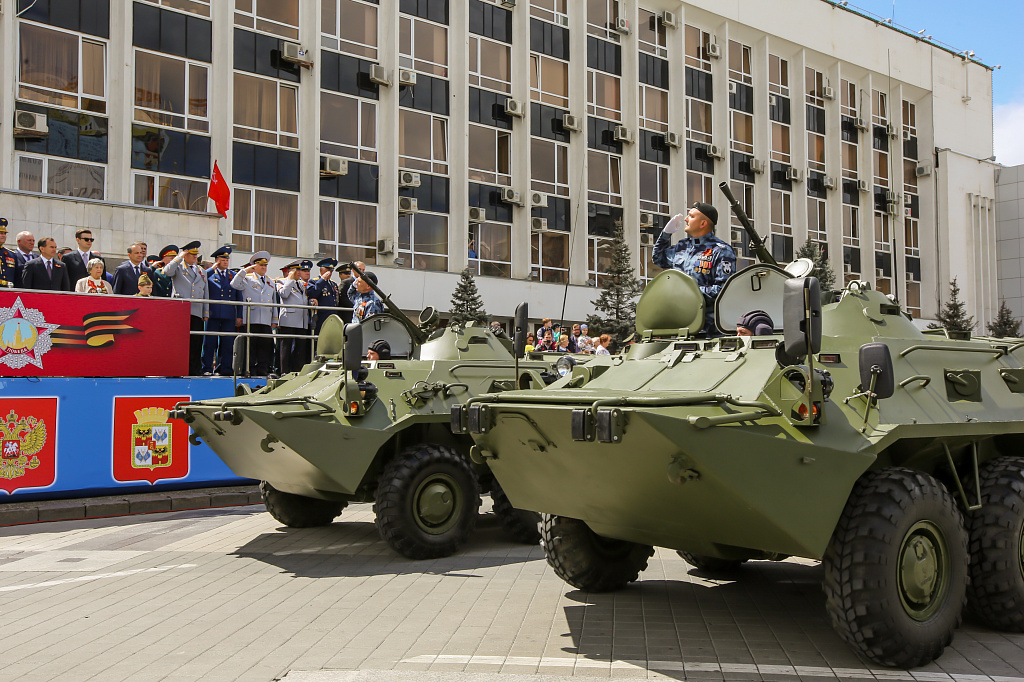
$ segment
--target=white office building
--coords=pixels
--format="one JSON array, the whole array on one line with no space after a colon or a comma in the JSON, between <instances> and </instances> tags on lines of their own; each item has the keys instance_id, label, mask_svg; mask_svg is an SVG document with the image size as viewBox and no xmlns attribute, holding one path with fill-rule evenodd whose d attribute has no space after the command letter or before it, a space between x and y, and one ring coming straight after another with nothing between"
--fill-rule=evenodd
<instances>
[{"instance_id":1,"label":"white office building","mask_svg":"<svg viewBox=\"0 0 1024 682\"><path fill-rule=\"evenodd\" d=\"M14 233L24 228L71 246L76 227L91 227L103 254L117 256L138 238L155 250L168 243L236 244L235 264L254 250L268 249L279 264L318 253L368 262L400 305L412 311L431 304L445 310L460 270L472 267L489 313L508 317L519 301L530 301L532 315L580 319L588 313L609 261L609 237L621 223L641 277L654 276L650 245L668 218L699 199L720 208L719 235L740 247L747 242L717 186L727 181L781 263L810 238L825 246L840 280L862 279L898 297L916 317L932 318L953 276L960 282L971 315L990 321L998 308L991 69L966 55L828 0L696 0L102 0L8 0L0 13L0 210ZM215 161L232 188L228 219L218 218L205 197Z\"/></svg>"}]
</instances>

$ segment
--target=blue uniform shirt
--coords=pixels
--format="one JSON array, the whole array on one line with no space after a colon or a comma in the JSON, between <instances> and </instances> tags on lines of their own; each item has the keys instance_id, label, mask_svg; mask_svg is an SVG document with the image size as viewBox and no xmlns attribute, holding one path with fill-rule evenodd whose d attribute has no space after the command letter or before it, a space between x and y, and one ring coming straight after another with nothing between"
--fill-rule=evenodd
<instances>
[{"instance_id":1,"label":"blue uniform shirt","mask_svg":"<svg viewBox=\"0 0 1024 682\"><path fill-rule=\"evenodd\" d=\"M328 279L321 277L310 281L307 290L307 297L312 305L313 300L318 306L337 307L338 305L339 289L336 283ZM315 311L316 318L314 327L318 334L324 322L331 314L338 314L338 311L328 311Z\"/></svg>"},{"instance_id":2,"label":"blue uniform shirt","mask_svg":"<svg viewBox=\"0 0 1024 682\"><path fill-rule=\"evenodd\" d=\"M0 247L0 287L8 287L18 285L17 278L18 272L17 261L13 252L4 247Z\"/></svg>"},{"instance_id":3,"label":"blue uniform shirt","mask_svg":"<svg viewBox=\"0 0 1024 682\"><path fill-rule=\"evenodd\" d=\"M736 255L731 246L711 233L699 238L683 238L676 245L671 245L671 235L663 231L654 247L652 259L655 264L664 269L674 268L691 276L696 282L705 299L705 320L704 333L709 334L715 333L714 311L714 302L726 281L735 271Z\"/></svg>"},{"instance_id":4,"label":"blue uniform shirt","mask_svg":"<svg viewBox=\"0 0 1024 682\"><path fill-rule=\"evenodd\" d=\"M373 315L384 312L384 307L378 296L374 292L360 293L353 287L350 293L353 310L353 321L357 320L361 322Z\"/></svg>"},{"instance_id":5,"label":"blue uniform shirt","mask_svg":"<svg viewBox=\"0 0 1024 682\"><path fill-rule=\"evenodd\" d=\"M242 292L232 287L230 283L237 271L231 269L219 270L215 266L206 270L209 289L209 299L219 301L242 301ZM211 302L209 313L210 319L229 319L234 320L243 317L243 307Z\"/></svg>"}]
</instances>

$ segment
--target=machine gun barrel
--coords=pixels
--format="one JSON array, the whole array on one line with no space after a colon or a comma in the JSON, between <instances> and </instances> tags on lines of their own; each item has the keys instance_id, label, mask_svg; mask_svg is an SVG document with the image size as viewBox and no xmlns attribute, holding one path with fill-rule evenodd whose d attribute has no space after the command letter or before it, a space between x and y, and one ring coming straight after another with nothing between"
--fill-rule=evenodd
<instances>
[{"instance_id":1,"label":"machine gun barrel","mask_svg":"<svg viewBox=\"0 0 1024 682\"><path fill-rule=\"evenodd\" d=\"M777 262L767 249L764 243L755 230L744 210L732 193L727 182L722 182L719 186L726 198L739 221L749 237L751 246L756 256L761 262L778 266Z\"/></svg>"},{"instance_id":2,"label":"machine gun barrel","mask_svg":"<svg viewBox=\"0 0 1024 682\"><path fill-rule=\"evenodd\" d=\"M414 343L419 344L426 342L428 335L423 329L412 320L395 304L391 301L390 296L385 294L376 284L364 276L363 272L357 268L354 262L349 264L352 274L365 282L378 296L388 311L398 319L408 330Z\"/></svg>"}]
</instances>

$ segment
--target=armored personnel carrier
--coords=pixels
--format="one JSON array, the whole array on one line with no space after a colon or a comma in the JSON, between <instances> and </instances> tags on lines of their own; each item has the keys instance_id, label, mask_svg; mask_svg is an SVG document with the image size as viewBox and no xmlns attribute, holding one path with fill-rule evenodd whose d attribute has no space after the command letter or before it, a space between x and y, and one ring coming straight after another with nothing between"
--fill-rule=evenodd
<instances>
[{"instance_id":1,"label":"armored personnel carrier","mask_svg":"<svg viewBox=\"0 0 1024 682\"><path fill-rule=\"evenodd\" d=\"M448 428L450 408L475 395L553 381L552 363L518 361L523 349L514 354L511 340L474 324L438 328L439 315L428 307L414 323L372 282L364 279L381 297L387 312L347 326L335 315L322 326L314 360L298 372L272 380L262 389L232 398L181 403L171 415L190 424L193 439L201 438L237 475L258 480L266 507L277 521L295 528L330 524L350 502L374 502L375 522L382 538L398 553L415 560L454 554L474 530L481 492L490 491L496 516L518 542L537 543L539 515L513 509L485 465L473 465L467 455L472 442L467 435L453 435ZM362 360L368 343L381 339L389 341L391 359L374 361ZM526 312L522 309L519 322L525 326Z\"/></svg>"},{"instance_id":2,"label":"armored personnel carrier","mask_svg":"<svg viewBox=\"0 0 1024 682\"><path fill-rule=\"evenodd\" d=\"M545 390L521 390L478 396L452 410L452 429L474 437L473 458L487 463L515 507L544 513L541 538L550 566L570 585L588 591L615 590L637 580L656 546L674 549L701 571L743 573L742 562L800 557L822 560L828 613L837 632L862 657L889 667L914 667L935 659L952 640L965 604L984 622L1004 630L1024 630L1024 342L1017 339L954 337L941 330L921 332L896 303L864 282L851 282L835 301L822 306L816 278L795 277L773 265L761 262L733 275L715 303L723 338L696 338L704 319L704 299L692 278L674 270L661 273L648 286L636 309L637 341L623 358L608 365L579 366ZM739 337L730 322L753 309L767 312L775 325L770 334Z\"/></svg>"}]
</instances>

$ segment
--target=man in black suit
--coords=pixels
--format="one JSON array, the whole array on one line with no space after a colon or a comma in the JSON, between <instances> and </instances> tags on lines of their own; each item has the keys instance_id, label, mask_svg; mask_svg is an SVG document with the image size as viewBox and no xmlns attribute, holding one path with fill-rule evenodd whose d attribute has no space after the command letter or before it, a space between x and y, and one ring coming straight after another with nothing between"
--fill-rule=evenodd
<instances>
[{"instance_id":1,"label":"man in black suit","mask_svg":"<svg viewBox=\"0 0 1024 682\"><path fill-rule=\"evenodd\" d=\"M26 263L39 256L32 251L35 247L35 239L33 233L26 231L21 231L16 236L16 242L17 246L13 251L16 262L15 287L22 287L22 274Z\"/></svg>"},{"instance_id":2,"label":"man in black suit","mask_svg":"<svg viewBox=\"0 0 1024 682\"><path fill-rule=\"evenodd\" d=\"M83 278L89 276L87 264L92 258L101 258L99 254L91 250L94 240L91 230L87 228L76 230L75 237L78 244L78 248L65 255L62 260L68 269L70 279L73 285ZM105 279L106 271L105 264L103 274Z\"/></svg>"},{"instance_id":3,"label":"man in black suit","mask_svg":"<svg viewBox=\"0 0 1024 682\"><path fill-rule=\"evenodd\" d=\"M151 276L153 270L143 263L146 257L147 245L143 242L138 241L131 244L127 252L130 259L122 263L116 268L112 287L113 293L133 296L138 293L138 280L140 275L144 273Z\"/></svg>"},{"instance_id":4,"label":"man in black suit","mask_svg":"<svg viewBox=\"0 0 1024 682\"><path fill-rule=\"evenodd\" d=\"M38 241L39 257L27 262L22 273L22 287L29 289L56 291L71 291L72 289L67 267L56 257L57 248L55 240L49 236Z\"/></svg>"}]
</instances>

